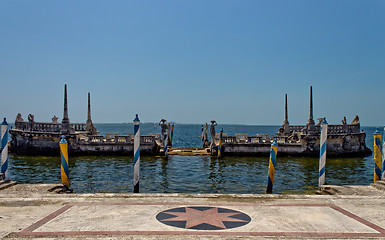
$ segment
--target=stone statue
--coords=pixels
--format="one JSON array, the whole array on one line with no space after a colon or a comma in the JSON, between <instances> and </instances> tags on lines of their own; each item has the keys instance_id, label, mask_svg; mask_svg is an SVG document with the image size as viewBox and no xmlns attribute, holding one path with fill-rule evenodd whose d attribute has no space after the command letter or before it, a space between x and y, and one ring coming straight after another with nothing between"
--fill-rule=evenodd
<instances>
[{"instance_id":1,"label":"stone statue","mask_svg":"<svg viewBox=\"0 0 385 240\"><path fill-rule=\"evenodd\" d=\"M54 117L52 119L52 123L54 124L58 124L58 116L57 118L54 114Z\"/></svg>"},{"instance_id":2,"label":"stone statue","mask_svg":"<svg viewBox=\"0 0 385 240\"><path fill-rule=\"evenodd\" d=\"M346 122L346 118L345 115L342 121L342 125L346 125L348 123Z\"/></svg>"},{"instance_id":3,"label":"stone statue","mask_svg":"<svg viewBox=\"0 0 385 240\"><path fill-rule=\"evenodd\" d=\"M317 126L321 125L321 124L323 120L323 118L319 118L317 119L318 121L317 125L316 123Z\"/></svg>"},{"instance_id":4,"label":"stone statue","mask_svg":"<svg viewBox=\"0 0 385 240\"><path fill-rule=\"evenodd\" d=\"M209 127L207 123L207 121L204 126L203 135L202 137L203 141L203 146L204 148L208 146L208 135Z\"/></svg>"},{"instance_id":5,"label":"stone statue","mask_svg":"<svg viewBox=\"0 0 385 240\"><path fill-rule=\"evenodd\" d=\"M162 134L161 138L163 139L164 135L167 134L168 127L166 123L167 121L165 119L161 119L161 122L160 120L159 124L161 127L161 134Z\"/></svg>"},{"instance_id":6,"label":"stone statue","mask_svg":"<svg viewBox=\"0 0 385 240\"><path fill-rule=\"evenodd\" d=\"M358 115L356 115L351 124L359 124L359 122L360 124L359 119Z\"/></svg>"},{"instance_id":7,"label":"stone statue","mask_svg":"<svg viewBox=\"0 0 385 240\"><path fill-rule=\"evenodd\" d=\"M215 133L216 135L215 131L215 127L217 124L215 120L212 120L211 123L212 123L210 127L210 133L212 141L213 143L215 140Z\"/></svg>"},{"instance_id":8,"label":"stone statue","mask_svg":"<svg viewBox=\"0 0 385 240\"><path fill-rule=\"evenodd\" d=\"M34 122L34 115L30 114L28 116L28 121L30 122Z\"/></svg>"},{"instance_id":9,"label":"stone statue","mask_svg":"<svg viewBox=\"0 0 385 240\"><path fill-rule=\"evenodd\" d=\"M15 121L18 122L24 122L24 119L22 118L20 113L18 113Z\"/></svg>"}]
</instances>

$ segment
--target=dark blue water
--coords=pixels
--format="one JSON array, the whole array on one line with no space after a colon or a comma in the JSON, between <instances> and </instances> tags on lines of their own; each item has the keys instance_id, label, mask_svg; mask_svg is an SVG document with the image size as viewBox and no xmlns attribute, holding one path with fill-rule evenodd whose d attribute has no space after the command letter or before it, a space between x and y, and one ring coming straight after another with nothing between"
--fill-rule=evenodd
<instances>
[{"instance_id":1,"label":"dark blue water","mask_svg":"<svg viewBox=\"0 0 385 240\"><path fill-rule=\"evenodd\" d=\"M225 157L220 159L203 156L169 156L169 160L153 157L142 157L140 168L140 192L145 193L261 193L266 192L268 162L268 157ZM111 192L133 192L133 157L100 156L70 157L70 172L71 188L78 193ZM273 193L313 193L318 184L318 158L280 157L278 153ZM10 171L12 179L22 183L60 183L60 157L44 157L16 156L10 155ZM373 180L373 172L374 166L373 155L365 158L331 158L327 160L326 183L339 185L348 184L360 184L369 185ZM173 147L201 147L201 125L175 124ZM218 125L217 129L223 128L226 135L233 135L237 133L245 133L252 135L259 133L266 133L272 135L278 130L279 126ZM126 134L134 132L132 124L95 124L101 134L112 133ZM159 126L149 123L141 125L141 134L146 135L151 132L156 133L160 131ZM373 149L373 137L374 127L362 127L367 134L367 146Z\"/></svg>"}]
</instances>

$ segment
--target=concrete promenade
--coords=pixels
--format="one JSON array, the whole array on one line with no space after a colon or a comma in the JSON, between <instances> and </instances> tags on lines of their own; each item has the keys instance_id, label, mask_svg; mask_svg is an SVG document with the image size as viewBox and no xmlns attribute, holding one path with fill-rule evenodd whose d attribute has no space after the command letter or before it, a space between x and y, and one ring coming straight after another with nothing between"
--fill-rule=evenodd
<instances>
[{"instance_id":1,"label":"concrete promenade","mask_svg":"<svg viewBox=\"0 0 385 240\"><path fill-rule=\"evenodd\" d=\"M284 238L297 239L385 239L385 191L376 189L370 186L343 187L334 190L338 195L269 195L171 194L59 194L47 191L54 185L43 184L37 185L19 184L0 191L0 237L7 239L280 239Z\"/></svg>"}]
</instances>

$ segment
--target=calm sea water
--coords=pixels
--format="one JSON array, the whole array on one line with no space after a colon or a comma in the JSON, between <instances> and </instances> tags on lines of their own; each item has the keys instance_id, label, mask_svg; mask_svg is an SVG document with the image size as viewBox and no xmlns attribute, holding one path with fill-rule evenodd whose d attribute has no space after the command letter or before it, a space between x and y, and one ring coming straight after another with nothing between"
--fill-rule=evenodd
<instances>
[{"instance_id":1,"label":"calm sea water","mask_svg":"<svg viewBox=\"0 0 385 240\"><path fill-rule=\"evenodd\" d=\"M140 170L140 192L149 193L265 193L267 181L268 157L225 157L220 159L204 156L169 156L168 160L161 158L142 156ZM99 156L70 157L70 172L71 188L78 193L115 192L133 192L133 157ZM298 193L302 194L315 192L318 182L318 158L280 157L278 152L273 193ZM10 155L10 172L12 180L22 183L60 183L60 157L26 156ZM369 185L373 180L373 172L374 166L373 155L365 158L327 158L326 183L335 185L352 184ZM175 124L173 147L201 147L201 125ZM222 126L226 135L233 135L237 133L245 133L252 135L259 133L264 133L272 135L278 130L279 126L217 125L217 132ZM104 135L108 133L128 134L133 132L133 124L95 124L99 131ZM141 124L141 135L160 132L159 126L149 123ZM362 127L367 134L366 143L373 151L373 137L374 127Z\"/></svg>"}]
</instances>

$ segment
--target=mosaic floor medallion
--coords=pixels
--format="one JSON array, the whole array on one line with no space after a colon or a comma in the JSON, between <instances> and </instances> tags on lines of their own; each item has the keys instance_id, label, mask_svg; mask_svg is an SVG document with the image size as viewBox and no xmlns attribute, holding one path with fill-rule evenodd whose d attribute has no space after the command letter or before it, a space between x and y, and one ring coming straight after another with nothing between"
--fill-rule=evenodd
<instances>
[{"instance_id":1,"label":"mosaic floor medallion","mask_svg":"<svg viewBox=\"0 0 385 240\"><path fill-rule=\"evenodd\" d=\"M247 214L234 210L230 209L213 207L178 207L180 208L175 208L164 211L157 214L156 219L160 222L167 225L180 228L202 230L220 230L233 228L240 227L249 223L251 219Z\"/></svg>"}]
</instances>

